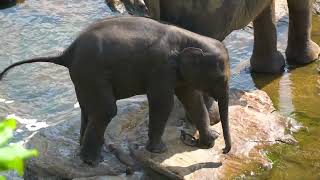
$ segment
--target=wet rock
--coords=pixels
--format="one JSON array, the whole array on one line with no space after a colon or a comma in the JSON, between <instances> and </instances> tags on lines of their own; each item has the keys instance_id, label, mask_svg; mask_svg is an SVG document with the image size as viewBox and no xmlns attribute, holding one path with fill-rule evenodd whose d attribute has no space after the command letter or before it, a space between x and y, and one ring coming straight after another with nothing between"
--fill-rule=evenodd
<instances>
[{"instance_id":1,"label":"wet rock","mask_svg":"<svg viewBox=\"0 0 320 180\"><path fill-rule=\"evenodd\" d=\"M320 15L320 0L315 0L315 1L313 5L313 13L319 15Z\"/></svg>"},{"instance_id":2,"label":"wet rock","mask_svg":"<svg viewBox=\"0 0 320 180\"><path fill-rule=\"evenodd\" d=\"M102 151L103 162L94 168L87 165L82 162L79 157L79 139L80 117L75 119L71 119L48 128L40 130L30 139L26 145L29 148L36 148L39 152L39 157L32 159L27 162L26 168L25 179L34 179L34 177L53 178L59 178L57 179L65 178L70 179L84 177L88 177L108 175L110 176L125 174L128 170L127 166L119 161L113 153L107 150ZM107 132L106 137L108 134L115 135L113 137L117 137L117 133L123 133L122 128L132 128L131 124L135 124L139 119L140 113L144 117L147 113L146 107L147 108L145 99L141 100L140 97L119 102L119 114L112 124Z\"/></svg>"},{"instance_id":3,"label":"wet rock","mask_svg":"<svg viewBox=\"0 0 320 180\"><path fill-rule=\"evenodd\" d=\"M224 143L222 135L218 138L214 147L210 149L202 149L185 146L179 139L180 132L178 127L174 126L172 122L178 117L184 115L173 112L169 121L164 137L164 142L166 142L168 147L168 151L160 155L147 152L143 147L145 136L147 129L143 126L136 130L133 137L137 138L133 142L142 146L130 148L134 156L145 165L152 168L156 171L174 179L222 179L238 175L253 164L263 167L270 167L271 164L262 152L262 148L268 145L275 143L280 139L284 139L286 126L288 120L276 113L269 96L262 91L245 92L237 90L232 90L230 94L231 103L229 108L230 112L229 116L233 147L230 153L226 155L221 154ZM222 134L220 123L211 128Z\"/></svg>"},{"instance_id":4,"label":"wet rock","mask_svg":"<svg viewBox=\"0 0 320 180\"><path fill-rule=\"evenodd\" d=\"M285 128L287 125L287 119L281 116L276 113L271 101L267 94L258 90L251 92L246 92L238 90L231 90L230 95L230 124L233 148L229 154L224 155L220 152L224 146L223 136L221 136L217 139L215 147L210 149L201 149L187 146L180 141L180 131L188 126L183 123L176 122L184 118L184 111L181 104L176 100L175 106L170 116L163 139L168 147L168 151L163 154L155 154L145 151L144 146L147 140L148 114L148 104L145 96L140 96L124 100L118 101L118 114L110 123L105 134L106 144L105 148L102 153L104 160L98 167L93 168L86 165L81 162L78 155L79 145L78 141L80 124L80 117L76 119L72 119L42 130L33 136L27 144L27 147L35 148L39 150L40 156L27 162L27 171L25 179L35 179L33 177L50 177L59 179L64 178L73 179L77 178L94 179L142 179L141 175L135 173L132 175L124 175L130 171L141 170L137 167L141 164L169 177L183 179L224 178L233 175L237 175L252 164L258 164L262 166L267 166L270 164L267 158L261 153L261 149L265 146L271 143L275 143L285 135ZM212 126L212 129L222 134L220 122L216 125Z\"/></svg>"},{"instance_id":5,"label":"wet rock","mask_svg":"<svg viewBox=\"0 0 320 180\"><path fill-rule=\"evenodd\" d=\"M16 1L14 0L1 0L0 3L0 9L3 9L11 7L15 5L16 3Z\"/></svg>"},{"instance_id":6,"label":"wet rock","mask_svg":"<svg viewBox=\"0 0 320 180\"><path fill-rule=\"evenodd\" d=\"M40 156L28 161L26 165L26 171L24 179L29 180L50 180L71 179L75 179L79 180L84 179L100 180L109 179L133 180L142 178L142 174L131 172L140 169L137 164L124 150L115 147L120 147L113 144L106 147L111 147L102 151L103 161L98 167L93 168L81 162L78 155L79 151L79 143L78 143L80 123L80 116L78 118L59 123L59 124L40 131L31 138L26 145L29 148L34 148L38 149ZM116 137L126 129L136 126L140 119L147 117L147 104L145 96L138 96L136 97L121 101L118 102L118 115L110 125L106 132L106 138L109 139L107 143L111 143L113 138Z\"/></svg>"},{"instance_id":7,"label":"wet rock","mask_svg":"<svg viewBox=\"0 0 320 180\"><path fill-rule=\"evenodd\" d=\"M142 178L142 174L141 173L137 173L129 176L124 175L116 176L98 176L92 177L78 178L72 179L75 180L137 180Z\"/></svg>"},{"instance_id":8,"label":"wet rock","mask_svg":"<svg viewBox=\"0 0 320 180\"><path fill-rule=\"evenodd\" d=\"M70 179L78 177L87 177L101 175L118 175L126 172L126 167L121 163L112 155L107 153L103 154L104 160L98 167L93 168L83 163L78 156L79 152L79 145L78 141L80 120L73 119L52 127L39 131L28 143L28 148L34 148L39 150L40 156L27 162L27 171L24 179L30 179L35 176L40 177L47 177L66 178Z\"/></svg>"},{"instance_id":9,"label":"wet rock","mask_svg":"<svg viewBox=\"0 0 320 180\"><path fill-rule=\"evenodd\" d=\"M277 0L275 4L275 8L276 20L279 21L285 22L289 22L289 18L288 16L289 12L287 2L287 0Z\"/></svg>"},{"instance_id":10,"label":"wet rock","mask_svg":"<svg viewBox=\"0 0 320 180\"><path fill-rule=\"evenodd\" d=\"M105 0L106 3L112 12L125 14L127 13L133 15L144 16L148 16L148 10L146 6L145 5L143 0Z\"/></svg>"},{"instance_id":11,"label":"wet rock","mask_svg":"<svg viewBox=\"0 0 320 180\"><path fill-rule=\"evenodd\" d=\"M290 135L286 135L280 138L276 139L276 141L286 144L291 145L298 145L298 141L295 139Z\"/></svg>"},{"instance_id":12,"label":"wet rock","mask_svg":"<svg viewBox=\"0 0 320 180\"><path fill-rule=\"evenodd\" d=\"M10 8L10 7L14 6L19 3L22 3L26 0L0 0L0 9Z\"/></svg>"}]
</instances>

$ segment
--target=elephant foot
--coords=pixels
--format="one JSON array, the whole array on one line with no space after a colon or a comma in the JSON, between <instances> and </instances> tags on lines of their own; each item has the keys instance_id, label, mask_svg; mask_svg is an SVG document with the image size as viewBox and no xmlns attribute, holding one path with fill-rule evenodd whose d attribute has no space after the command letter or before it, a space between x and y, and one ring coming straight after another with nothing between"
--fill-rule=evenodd
<instances>
[{"instance_id":1,"label":"elephant foot","mask_svg":"<svg viewBox=\"0 0 320 180\"><path fill-rule=\"evenodd\" d=\"M147 142L146 148L149 152L156 153L163 153L167 151L167 147L163 142L161 139L160 143L153 143L150 141Z\"/></svg>"},{"instance_id":2,"label":"elephant foot","mask_svg":"<svg viewBox=\"0 0 320 180\"><path fill-rule=\"evenodd\" d=\"M85 163L91 166L93 166L93 167L98 165L99 163L103 161L103 156L102 158L101 153L100 149L99 151L91 149L92 150L87 150L84 148L82 148L80 152L80 159Z\"/></svg>"},{"instance_id":3,"label":"elephant foot","mask_svg":"<svg viewBox=\"0 0 320 180\"><path fill-rule=\"evenodd\" d=\"M284 71L285 63L285 59L283 55L278 51L276 51L276 52L270 55L263 55L253 54L250 60L251 66L251 70L252 72L263 73L281 73Z\"/></svg>"},{"instance_id":4,"label":"elephant foot","mask_svg":"<svg viewBox=\"0 0 320 180\"><path fill-rule=\"evenodd\" d=\"M212 148L214 146L215 142L215 141L219 136L219 135L216 131L210 130L208 131L208 135L204 136L200 136L200 139L199 146L203 148Z\"/></svg>"},{"instance_id":5,"label":"elephant foot","mask_svg":"<svg viewBox=\"0 0 320 180\"><path fill-rule=\"evenodd\" d=\"M320 48L316 43L311 40L307 43L306 47L302 48L295 47L289 46L287 47L286 54L288 64L292 65L297 64L301 65L308 64L318 59L320 52Z\"/></svg>"}]
</instances>

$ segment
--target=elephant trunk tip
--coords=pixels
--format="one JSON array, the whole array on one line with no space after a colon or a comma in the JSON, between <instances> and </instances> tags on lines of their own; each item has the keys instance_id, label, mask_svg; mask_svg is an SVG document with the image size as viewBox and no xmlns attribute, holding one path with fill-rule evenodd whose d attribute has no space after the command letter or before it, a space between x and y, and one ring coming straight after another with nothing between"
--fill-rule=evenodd
<instances>
[{"instance_id":1,"label":"elephant trunk tip","mask_svg":"<svg viewBox=\"0 0 320 180\"><path fill-rule=\"evenodd\" d=\"M226 154L230 152L231 148L231 146L226 146L223 150L223 154Z\"/></svg>"}]
</instances>

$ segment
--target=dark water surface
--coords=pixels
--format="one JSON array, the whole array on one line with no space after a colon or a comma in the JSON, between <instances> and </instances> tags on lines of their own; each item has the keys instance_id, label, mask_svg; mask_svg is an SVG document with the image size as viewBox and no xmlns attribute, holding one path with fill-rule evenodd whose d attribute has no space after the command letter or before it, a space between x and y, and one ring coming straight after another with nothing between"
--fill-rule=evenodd
<instances>
[{"instance_id":1,"label":"dark water surface","mask_svg":"<svg viewBox=\"0 0 320 180\"><path fill-rule=\"evenodd\" d=\"M29 1L9 9L0 10L0 70L15 62L30 58L41 56L55 55L65 49L73 40L81 30L94 21L111 15L111 11L102 1L96 0L50 0L46 1L28 0ZM52 125L60 121L71 118L75 116L79 116L79 110L73 106L77 102L72 84L66 68L47 63L37 63L18 67L9 72L6 77L1 83L0 90L0 116L5 116L9 114L13 114L24 119L17 118L21 123L18 136L26 137L30 134L29 130L33 131L44 126Z\"/></svg>"},{"instance_id":2,"label":"dark water surface","mask_svg":"<svg viewBox=\"0 0 320 180\"><path fill-rule=\"evenodd\" d=\"M274 179L320 179L320 77L316 69L319 63L314 63L304 67L289 70L280 77L255 75L250 74L247 67L251 52L253 39L252 30L250 30L233 32L225 41L231 55L232 79L231 86L248 90L257 88L265 90L269 94L278 110L283 114L291 117L302 123L306 128L294 135L300 141L298 146L277 145L268 149L270 159L274 162L273 169L248 173L245 178ZM0 10L0 70L15 62L39 56L54 55L63 50L68 46L81 30L94 21L109 16L113 15L103 0L48 0L44 1L28 0L27 2L11 8ZM36 131L41 128L50 126L67 119L80 118L80 112L76 104L77 102L72 84L66 69L52 64L44 63L35 63L18 67L9 72L0 85L0 117L4 117L10 114L16 116L19 122L19 127L16 133L16 142L25 140ZM283 53L286 46L286 28L285 23L279 29L279 48ZM314 17L313 39L320 45L320 17Z\"/></svg>"}]
</instances>

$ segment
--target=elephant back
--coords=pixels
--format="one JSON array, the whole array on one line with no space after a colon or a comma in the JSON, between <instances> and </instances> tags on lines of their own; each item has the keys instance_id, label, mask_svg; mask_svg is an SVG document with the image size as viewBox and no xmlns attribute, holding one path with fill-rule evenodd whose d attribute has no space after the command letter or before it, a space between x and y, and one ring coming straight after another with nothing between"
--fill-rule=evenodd
<instances>
[{"instance_id":1,"label":"elephant back","mask_svg":"<svg viewBox=\"0 0 320 180\"><path fill-rule=\"evenodd\" d=\"M160 0L161 15L161 19L168 22L172 23L192 31L203 35L212 37L219 40L223 40L231 31L242 28L250 22L266 8L272 1L270 0L174 0L176 1L168 0Z\"/></svg>"}]
</instances>

